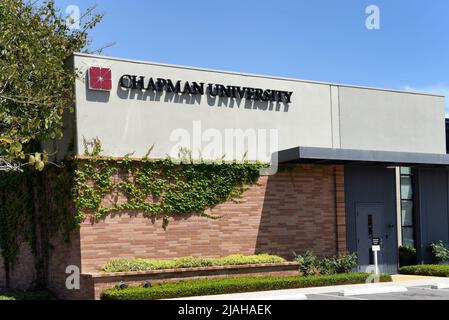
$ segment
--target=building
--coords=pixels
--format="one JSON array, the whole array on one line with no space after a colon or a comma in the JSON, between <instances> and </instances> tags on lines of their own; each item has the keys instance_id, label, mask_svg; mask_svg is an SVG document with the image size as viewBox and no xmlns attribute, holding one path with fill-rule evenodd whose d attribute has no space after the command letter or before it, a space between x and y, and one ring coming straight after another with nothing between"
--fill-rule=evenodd
<instances>
[{"instance_id":1,"label":"building","mask_svg":"<svg viewBox=\"0 0 449 320\"><path fill-rule=\"evenodd\" d=\"M381 272L396 273L398 265L398 247L403 244L417 247L419 262L431 261L428 245L437 240L449 241L449 184L444 97L436 95L219 71L105 57L76 53L69 61L81 74L75 85L76 102L75 112L66 114L64 139L47 143L47 148L56 150L58 161L69 156L83 157L85 147L83 143L97 137L102 142L103 155L119 158L131 153L133 157L142 158L153 144L151 158L163 158L189 149L192 158L238 160L245 159L271 162L272 166L243 194L241 203L226 201L210 210L222 218L215 220L193 214L171 219L168 229L162 229L162 221L149 219L141 215L114 214L94 223L85 220L75 235L69 249L62 249L49 264L53 271L53 287L59 287L65 275L63 267L70 264L79 265L83 274L98 272L102 264L114 257L166 258L191 255L198 256L220 256L235 253L252 253L267 252L291 258L293 252L301 253L309 249L322 256L357 251L361 272L373 265L371 247L373 238L381 238L379 260ZM287 165L290 170L279 170Z\"/></svg>"}]
</instances>

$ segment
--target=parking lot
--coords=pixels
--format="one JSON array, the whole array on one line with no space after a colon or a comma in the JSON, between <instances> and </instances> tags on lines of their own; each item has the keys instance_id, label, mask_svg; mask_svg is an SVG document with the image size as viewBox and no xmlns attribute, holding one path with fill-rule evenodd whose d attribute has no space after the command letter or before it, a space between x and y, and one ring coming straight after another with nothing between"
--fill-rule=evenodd
<instances>
[{"instance_id":1,"label":"parking lot","mask_svg":"<svg viewBox=\"0 0 449 320\"><path fill-rule=\"evenodd\" d=\"M413 287L407 287L408 291L404 292L391 293L373 294L366 295L344 296L340 296L338 292L330 293L310 294L306 295L308 300L449 300L449 289L432 289L431 286L417 286Z\"/></svg>"}]
</instances>

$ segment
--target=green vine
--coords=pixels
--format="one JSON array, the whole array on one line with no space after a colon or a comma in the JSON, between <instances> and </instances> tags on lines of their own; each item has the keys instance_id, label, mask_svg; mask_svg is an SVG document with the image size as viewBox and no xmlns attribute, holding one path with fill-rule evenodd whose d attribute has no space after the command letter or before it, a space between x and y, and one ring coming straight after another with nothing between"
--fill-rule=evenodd
<instances>
[{"instance_id":1,"label":"green vine","mask_svg":"<svg viewBox=\"0 0 449 320\"><path fill-rule=\"evenodd\" d=\"M75 202L78 217L82 218L88 213L92 214L92 219L99 219L114 211L140 211L150 216L155 216L163 215L164 226L166 226L171 215L197 213L213 218L217 217L206 214L206 210L226 201L238 198L248 186L257 182L262 164L244 161L240 163L236 162L227 163L223 161L211 163L203 162L177 163L171 159L153 159L145 158L137 160L132 160L127 157L119 160L108 158L92 157L85 159L78 159L75 174ZM106 204L104 200L108 195L115 196L116 201Z\"/></svg>"},{"instance_id":2,"label":"green vine","mask_svg":"<svg viewBox=\"0 0 449 320\"><path fill-rule=\"evenodd\" d=\"M42 279L42 270L50 248L49 241L52 235L59 233L65 241L69 241L71 232L79 226L80 220L73 215L74 209L71 205L72 200L73 171L69 163L68 166L62 168L48 167L42 173L35 170L26 170L19 172L0 173L0 249L5 269L8 275L13 268L22 242L28 242L35 257L35 266L38 276L35 284L40 286Z\"/></svg>"},{"instance_id":3,"label":"green vine","mask_svg":"<svg viewBox=\"0 0 449 320\"><path fill-rule=\"evenodd\" d=\"M37 276L45 277L45 267L52 236L58 233L68 242L72 231L79 227L80 223L89 215L96 221L113 212L125 211L143 212L146 217L162 217L164 229L173 215L197 213L213 219L220 218L207 213L209 209L228 200L236 201L250 185L257 183L260 169L265 165L248 161L220 162L193 161L189 155L180 162L170 159L149 159L151 148L145 157L140 159L131 159L129 154L119 159L100 157L101 145L98 139L90 143L85 142L86 156L66 162L62 168L54 167L46 167L42 173L32 169L21 172L0 174L0 250L7 273L13 268L22 241L29 242L35 257ZM89 144L92 148L89 153Z\"/></svg>"},{"instance_id":4,"label":"green vine","mask_svg":"<svg viewBox=\"0 0 449 320\"><path fill-rule=\"evenodd\" d=\"M25 174L19 173L0 173L0 247L6 272L9 272L10 267L15 261L19 248L19 244L21 240L31 240L32 228L32 198L25 182L28 178Z\"/></svg>"}]
</instances>

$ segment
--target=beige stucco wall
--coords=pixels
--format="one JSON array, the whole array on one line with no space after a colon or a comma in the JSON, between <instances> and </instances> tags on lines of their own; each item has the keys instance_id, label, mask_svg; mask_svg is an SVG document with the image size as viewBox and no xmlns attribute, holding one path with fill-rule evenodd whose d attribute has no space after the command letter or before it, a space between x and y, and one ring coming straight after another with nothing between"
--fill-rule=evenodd
<instances>
[{"instance_id":1,"label":"beige stucco wall","mask_svg":"<svg viewBox=\"0 0 449 320\"><path fill-rule=\"evenodd\" d=\"M199 120L202 134L206 129L217 129L224 137L226 129L263 130L269 135L271 129L277 130L278 137L276 149L281 150L297 146L381 150L432 153L445 153L444 118L444 98L439 96L407 93L286 79L180 67L78 54L74 56L74 65L83 74L76 84L76 134L75 152L83 154L83 137L90 139L97 137L102 141L104 154L118 157L134 151L134 156L142 156L154 144L152 157L164 157L180 145L178 140L171 141L171 134L182 128L193 135L195 123L197 131ZM119 87L119 78L124 74L129 74L157 78L241 86L257 88L293 91L292 101L289 105L246 101L227 98L212 98L206 95L186 96L169 96L165 93L126 91ZM111 92L96 92L88 89L86 72L91 65L112 68L113 88ZM201 145L190 143L190 149L195 152L206 147L208 143L205 139ZM270 156L267 152L266 158L257 160L268 160ZM253 143L248 149L255 148Z\"/></svg>"},{"instance_id":2,"label":"beige stucco wall","mask_svg":"<svg viewBox=\"0 0 449 320\"><path fill-rule=\"evenodd\" d=\"M345 87L340 87L340 113L341 147L347 149L381 150L390 151L436 153L445 153L445 125L444 98L436 96L415 94Z\"/></svg>"}]
</instances>

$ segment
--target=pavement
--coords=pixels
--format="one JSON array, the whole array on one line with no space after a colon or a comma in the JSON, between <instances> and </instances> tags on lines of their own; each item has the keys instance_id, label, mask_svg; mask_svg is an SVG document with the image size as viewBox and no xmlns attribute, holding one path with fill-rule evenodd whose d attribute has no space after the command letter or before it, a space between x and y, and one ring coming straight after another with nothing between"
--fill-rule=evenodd
<instances>
[{"instance_id":1,"label":"pavement","mask_svg":"<svg viewBox=\"0 0 449 320\"><path fill-rule=\"evenodd\" d=\"M449 300L449 289L433 289L429 286L416 286L412 287L407 287L407 291L403 292L392 293L374 294L361 295L349 296L339 296L337 292L330 293L316 294L307 295L307 300Z\"/></svg>"},{"instance_id":2,"label":"pavement","mask_svg":"<svg viewBox=\"0 0 449 320\"><path fill-rule=\"evenodd\" d=\"M332 286L266 291L206 296L189 297L176 299L177 300L449 300L449 278L419 276L399 275L392 275L393 282ZM435 289L438 286L444 289Z\"/></svg>"}]
</instances>

